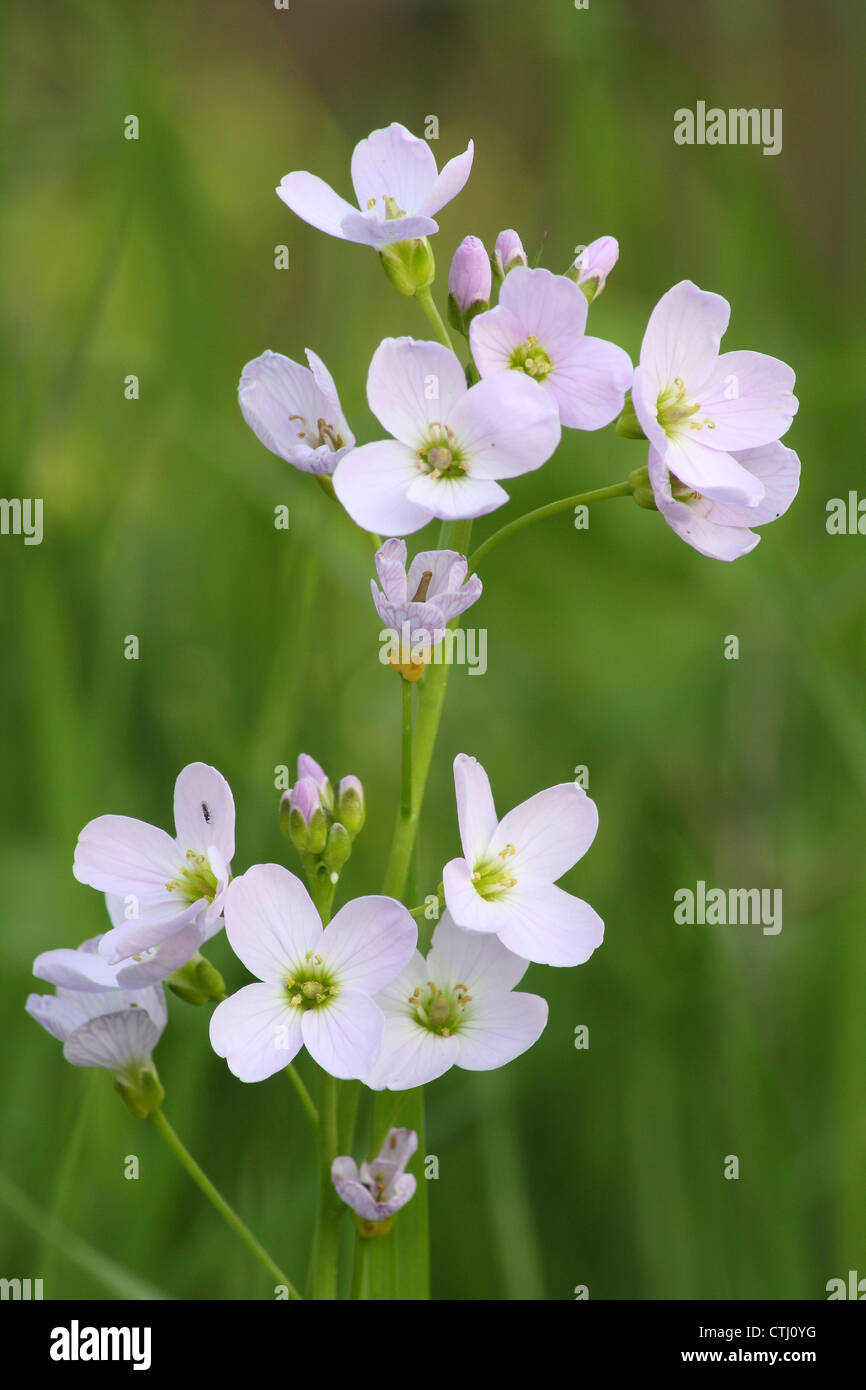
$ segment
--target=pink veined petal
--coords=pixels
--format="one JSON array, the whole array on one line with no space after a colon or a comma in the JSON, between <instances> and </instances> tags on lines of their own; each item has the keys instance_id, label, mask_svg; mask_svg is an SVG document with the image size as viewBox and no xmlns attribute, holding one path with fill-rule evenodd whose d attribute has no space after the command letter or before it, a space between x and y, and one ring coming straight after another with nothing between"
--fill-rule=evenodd
<instances>
[{"instance_id":1,"label":"pink veined petal","mask_svg":"<svg viewBox=\"0 0 866 1390\"><path fill-rule=\"evenodd\" d=\"M97 952L85 952L79 949L61 948L43 952L34 959L32 971L35 977L70 991L102 991L114 989L117 985L117 971Z\"/></svg>"},{"instance_id":2,"label":"pink veined petal","mask_svg":"<svg viewBox=\"0 0 866 1390\"><path fill-rule=\"evenodd\" d=\"M176 934L184 931L202 915L211 906L204 897L189 905L174 895L174 916L146 911L105 933L100 940L99 953L112 965L158 946Z\"/></svg>"},{"instance_id":3,"label":"pink veined petal","mask_svg":"<svg viewBox=\"0 0 866 1390\"><path fill-rule=\"evenodd\" d=\"M404 337L384 339L374 354L368 371L367 394L370 408L387 431L412 451L429 441L430 426L434 424L448 425L454 406L468 391L463 369L454 353L438 343Z\"/></svg>"},{"instance_id":4,"label":"pink veined petal","mask_svg":"<svg viewBox=\"0 0 866 1390\"><path fill-rule=\"evenodd\" d=\"M497 1068L510 1062L527 1050L538 1040L548 1021L548 1005L544 999L536 995L518 992L510 993L486 1000L464 1019L457 1035L459 1047L456 1063L459 1068L475 1071L484 1071Z\"/></svg>"},{"instance_id":5,"label":"pink veined petal","mask_svg":"<svg viewBox=\"0 0 866 1390\"><path fill-rule=\"evenodd\" d=\"M587 300L582 290L568 277L555 274L546 269L517 267L506 275L500 295L500 303L519 321L522 343L532 334L554 362L570 352L585 332L588 310Z\"/></svg>"},{"instance_id":6,"label":"pink veined petal","mask_svg":"<svg viewBox=\"0 0 866 1390\"><path fill-rule=\"evenodd\" d=\"M465 857L473 863L484 855L497 827L497 818L493 796L488 775L478 759L462 753L455 756L453 768L458 819L462 847Z\"/></svg>"},{"instance_id":7,"label":"pink veined petal","mask_svg":"<svg viewBox=\"0 0 866 1390\"><path fill-rule=\"evenodd\" d=\"M658 382L643 369L637 366L634 371L632 386L632 402L640 425L650 444L663 454L667 451L668 438L657 419Z\"/></svg>"},{"instance_id":8,"label":"pink veined petal","mask_svg":"<svg viewBox=\"0 0 866 1390\"><path fill-rule=\"evenodd\" d=\"M376 994L402 973L414 953L417 941L417 927L408 910L393 898L374 895L356 899L343 906L325 928L317 950L344 988L370 995Z\"/></svg>"},{"instance_id":9,"label":"pink veined petal","mask_svg":"<svg viewBox=\"0 0 866 1390\"><path fill-rule=\"evenodd\" d=\"M278 197L293 211L305 221L316 228L340 239L345 239L341 224L346 216L357 211L318 176L305 171L295 171L284 176L276 190Z\"/></svg>"},{"instance_id":10,"label":"pink veined petal","mask_svg":"<svg viewBox=\"0 0 866 1390\"><path fill-rule=\"evenodd\" d=\"M769 523L779 518L788 510L799 488L800 461L795 451L775 441L770 444L739 452L734 456L736 460L759 478L765 487L765 495L755 508L728 505L708 499L707 517L715 524L734 527L745 527Z\"/></svg>"},{"instance_id":11,"label":"pink veined petal","mask_svg":"<svg viewBox=\"0 0 866 1390\"><path fill-rule=\"evenodd\" d=\"M125 816L105 815L90 821L80 833L74 856L73 873L78 881L103 891L122 895L135 894L144 902L167 903L172 899L165 886L175 875L182 857L174 840L164 831L140 820Z\"/></svg>"},{"instance_id":12,"label":"pink veined petal","mask_svg":"<svg viewBox=\"0 0 866 1390\"><path fill-rule=\"evenodd\" d=\"M569 968L584 963L603 939L604 923L590 905L555 886L527 880L512 890L505 902L509 924L499 932L499 938L507 948L533 962Z\"/></svg>"},{"instance_id":13,"label":"pink veined petal","mask_svg":"<svg viewBox=\"0 0 866 1390\"><path fill-rule=\"evenodd\" d=\"M438 984L452 987L461 982L474 1000L482 1000L490 996L508 992L518 984L528 968L528 961L517 956L503 946L496 935L472 933L458 929L447 909L434 930L432 947L427 959L428 973Z\"/></svg>"},{"instance_id":14,"label":"pink veined petal","mask_svg":"<svg viewBox=\"0 0 866 1390\"><path fill-rule=\"evenodd\" d=\"M425 525L432 517L429 508L417 505L408 498L408 491L419 475L413 453L403 444L395 440L386 440L359 446L341 460L333 476L336 495L350 517L363 529L391 536L411 534Z\"/></svg>"},{"instance_id":15,"label":"pink veined petal","mask_svg":"<svg viewBox=\"0 0 866 1390\"><path fill-rule=\"evenodd\" d=\"M541 467L555 451L561 439L559 411L549 392L522 372L510 371L491 376L472 386L451 412L450 424L455 433L455 442L468 456L473 478L494 479L515 477Z\"/></svg>"},{"instance_id":16,"label":"pink veined petal","mask_svg":"<svg viewBox=\"0 0 866 1390\"><path fill-rule=\"evenodd\" d=\"M377 211L363 212L353 210L343 219L342 234L345 240L379 249L395 242L431 236L438 231L438 224L430 218L415 215L388 220Z\"/></svg>"},{"instance_id":17,"label":"pink veined petal","mask_svg":"<svg viewBox=\"0 0 866 1390\"><path fill-rule=\"evenodd\" d=\"M513 352L524 342L525 336L519 319L501 304L476 316L470 323L470 343L473 357L480 375L484 378L509 369Z\"/></svg>"},{"instance_id":18,"label":"pink veined petal","mask_svg":"<svg viewBox=\"0 0 866 1390\"><path fill-rule=\"evenodd\" d=\"M754 509L735 507L725 507L705 497L688 503L672 497L670 475L657 451L651 447L649 455L649 475L658 509L666 523L677 535L694 549L707 557L730 562L743 556L755 548L761 539L759 535L749 530L745 520L722 525L708 518L720 507L726 514L744 517Z\"/></svg>"},{"instance_id":19,"label":"pink veined petal","mask_svg":"<svg viewBox=\"0 0 866 1390\"><path fill-rule=\"evenodd\" d=\"M391 604L405 604L411 595L408 590L406 569L407 557L407 549L405 541L391 537L376 553L375 562L378 578L386 598Z\"/></svg>"},{"instance_id":20,"label":"pink veined petal","mask_svg":"<svg viewBox=\"0 0 866 1390\"><path fill-rule=\"evenodd\" d=\"M173 935L147 953L143 954L140 960L133 958L123 962L117 970L117 984L126 990L135 990L165 979L176 970L182 968L206 940L203 918L199 917L189 925Z\"/></svg>"},{"instance_id":21,"label":"pink veined petal","mask_svg":"<svg viewBox=\"0 0 866 1390\"><path fill-rule=\"evenodd\" d=\"M713 422L712 442L714 447L733 452L768 444L779 439L789 428L799 404L793 393L795 374L787 364L773 357L753 351L736 351L722 354L703 384L690 385L691 394L700 401L699 418L709 417Z\"/></svg>"},{"instance_id":22,"label":"pink veined petal","mask_svg":"<svg viewBox=\"0 0 866 1390\"><path fill-rule=\"evenodd\" d=\"M456 925L464 931L482 933L498 933L507 926L510 920L505 899L496 899L483 898L476 890L472 877L473 870L465 858L456 858L448 862L443 871L443 882L446 905Z\"/></svg>"},{"instance_id":23,"label":"pink veined petal","mask_svg":"<svg viewBox=\"0 0 866 1390\"><path fill-rule=\"evenodd\" d=\"M372 1090L406 1090L436 1079L450 1069L460 1053L457 1036L445 1038L422 1026L407 1011L402 1014L389 1016L387 1020L381 1050L365 1081Z\"/></svg>"},{"instance_id":24,"label":"pink veined petal","mask_svg":"<svg viewBox=\"0 0 866 1390\"><path fill-rule=\"evenodd\" d=\"M395 122L388 127L374 131L356 145L352 155L351 168L352 181L359 208L366 210L371 200L375 201L383 219L386 211L382 201L386 197L392 198L404 213L431 213L437 209L424 206L438 181L435 157L426 141L412 135L402 124Z\"/></svg>"},{"instance_id":25,"label":"pink veined petal","mask_svg":"<svg viewBox=\"0 0 866 1390\"><path fill-rule=\"evenodd\" d=\"M33 993L26 998L25 1006L27 1013L54 1038L65 1043L73 1031L87 1021L87 1014L83 1012L75 1001L52 994L44 995Z\"/></svg>"},{"instance_id":26,"label":"pink veined petal","mask_svg":"<svg viewBox=\"0 0 866 1390\"><path fill-rule=\"evenodd\" d=\"M409 603L399 607L388 604L374 595L374 602L384 626L390 630L401 643L405 642L409 644L424 643L431 646L442 642L447 624L443 613L438 604L429 602L421 603Z\"/></svg>"},{"instance_id":27,"label":"pink veined petal","mask_svg":"<svg viewBox=\"0 0 866 1390\"><path fill-rule=\"evenodd\" d=\"M600 429L611 422L621 413L626 393L632 382L633 368L627 353L616 345L605 340L589 336L580 339L570 351L556 361L554 368L546 383L556 399L562 424L567 427L588 430Z\"/></svg>"},{"instance_id":28,"label":"pink veined petal","mask_svg":"<svg viewBox=\"0 0 866 1390\"><path fill-rule=\"evenodd\" d=\"M640 367L646 374L657 396L659 390L668 386L678 377L682 378L691 394L692 382L705 380L718 354L721 339L727 329L730 317L730 304L719 295L702 291L690 281L681 281L664 295L653 309L643 339L640 355Z\"/></svg>"},{"instance_id":29,"label":"pink veined petal","mask_svg":"<svg viewBox=\"0 0 866 1390\"><path fill-rule=\"evenodd\" d=\"M309 951L318 949L322 934L321 920L306 889L300 880L279 864L262 864L254 866L232 881L225 898L226 934L233 951L252 974L272 985L280 985Z\"/></svg>"},{"instance_id":30,"label":"pink veined petal","mask_svg":"<svg viewBox=\"0 0 866 1390\"><path fill-rule=\"evenodd\" d=\"M116 1071L134 1061L146 1061L163 1032L144 1010L123 1009L111 1014L104 1014L89 1020L71 1033L64 1045L64 1058L73 1065L106 1069Z\"/></svg>"},{"instance_id":31,"label":"pink veined petal","mask_svg":"<svg viewBox=\"0 0 866 1390\"><path fill-rule=\"evenodd\" d=\"M698 440L696 432L688 432L667 439L663 455L665 465L682 482L699 493L715 500L748 506L756 506L764 496L764 485L758 477L740 464L733 456Z\"/></svg>"},{"instance_id":32,"label":"pink veined petal","mask_svg":"<svg viewBox=\"0 0 866 1390\"><path fill-rule=\"evenodd\" d=\"M462 154L452 157L443 167L427 197L417 210L430 216L435 216L441 208L454 199L462 190L470 175L474 154L474 142L470 140L467 149Z\"/></svg>"},{"instance_id":33,"label":"pink veined petal","mask_svg":"<svg viewBox=\"0 0 866 1390\"><path fill-rule=\"evenodd\" d=\"M327 423L336 426L348 445L353 445L355 441L354 436L349 429L341 407L334 378L324 363L313 350L306 348L305 352L316 388L324 399L324 403L329 404L332 413L327 416Z\"/></svg>"},{"instance_id":34,"label":"pink veined petal","mask_svg":"<svg viewBox=\"0 0 866 1390\"><path fill-rule=\"evenodd\" d=\"M367 995L351 989L341 989L338 995L326 1005L302 1013L302 1030L304 1043L314 1060L331 1075L339 1079L362 1079L370 1071L381 1046L385 1023L381 1008Z\"/></svg>"},{"instance_id":35,"label":"pink veined petal","mask_svg":"<svg viewBox=\"0 0 866 1390\"><path fill-rule=\"evenodd\" d=\"M202 762L196 762L185 767L177 778L174 795L174 814L178 841L184 849L191 849L207 855L211 846L215 845L226 864L230 864L235 852L235 805L229 784L218 770Z\"/></svg>"},{"instance_id":36,"label":"pink veined petal","mask_svg":"<svg viewBox=\"0 0 866 1390\"><path fill-rule=\"evenodd\" d=\"M409 598L415 594L425 573L431 574L426 594L429 599L436 599L437 603L446 594L459 591L465 578L468 565L466 558L451 550L430 550L417 553L409 567L407 577L407 590Z\"/></svg>"},{"instance_id":37,"label":"pink veined petal","mask_svg":"<svg viewBox=\"0 0 866 1390\"><path fill-rule=\"evenodd\" d=\"M598 813L595 804L580 786L567 782L542 790L507 813L496 828L489 844L488 857L494 861L512 845L515 853L502 856L502 865L521 882L524 878L554 882L583 857L595 838L598 824Z\"/></svg>"},{"instance_id":38,"label":"pink veined petal","mask_svg":"<svg viewBox=\"0 0 866 1390\"><path fill-rule=\"evenodd\" d=\"M443 520L470 519L486 515L502 506L509 500L508 495L498 483L466 474L458 478L434 478L430 475L418 475L410 486L407 496L410 502L427 510L428 514Z\"/></svg>"},{"instance_id":39,"label":"pink veined petal","mask_svg":"<svg viewBox=\"0 0 866 1390\"><path fill-rule=\"evenodd\" d=\"M240 1080L246 1082L261 1081L283 1069L290 1063L302 1046L301 1010L289 1006L284 992L269 984L257 983L246 986L219 1004L211 1016L209 1033L212 1046L217 1055L225 1058L232 1073Z\"/></svg>"}]
</instances>

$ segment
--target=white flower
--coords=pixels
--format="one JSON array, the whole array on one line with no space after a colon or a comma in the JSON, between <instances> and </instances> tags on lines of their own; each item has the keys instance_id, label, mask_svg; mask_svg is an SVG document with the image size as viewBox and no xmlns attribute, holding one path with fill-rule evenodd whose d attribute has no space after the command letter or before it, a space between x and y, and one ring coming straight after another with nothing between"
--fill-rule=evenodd
<instances>
[{"instance_id":1,"label":"white flower","mask_svg":"<svg viewBox=\"0 0 866 1390\"><path fill-rule=\"evenodd\" d=\"M261 1081L289 1064L303 1045L333 1077L360 1078L368 1071L380 1047L384 1024L383 1013L372 997L403 969L414 948L418 931L407 909L391 898L371 895L345 904L325 929L311 899L301 881L280 865L257 865L232 881L225 900L226 934L235 954L262 983L250 984L217 1006L210 1023L211 1046L241 1081Z\"/></svg>"},{"instance_id":2,"label":"white flower","mask_svg":"<svg viewBox=\"0 0 866 1390\"><path fill-rule=\"evenodd\" d=\"M301 471L316 474L331 474L339 461L354 445L355 439L346 421L332 376L317 355L307 348L308 369L282 355L269 350L244 366L238 389L239 405L247 423L264 446Z\"/></svg>"},{"instance_id":3,"label":"white flower","mask_svg":"<svg viewBox=\"0 0 866 1390\"><path fill-rule=\"evenodd\" d=\"M454 1065L472 1071L490 1070L508 1063L533 1045L547 1024L548 1003L537 995L513 992L528 967L528 961L515 956L493 936L474 935L458 929L446 911L435 929L432 946L426 961L417 951L399 978L376 997L387 1018L382 1049L366 1083L374 1089L403 1090L431 1082Z\"/></svg>"}]
</instances>

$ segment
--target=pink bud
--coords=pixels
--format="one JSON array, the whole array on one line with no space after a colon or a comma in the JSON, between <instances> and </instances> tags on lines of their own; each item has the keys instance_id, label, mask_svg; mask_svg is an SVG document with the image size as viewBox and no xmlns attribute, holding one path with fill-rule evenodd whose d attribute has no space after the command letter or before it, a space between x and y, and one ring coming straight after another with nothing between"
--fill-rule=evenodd
<instances>
[{"instance_id":1,"label":"pink bud","mask_svg":"<svg viewBox=\"0 0 866 1390\"><path fill-rule=\"evenodd\" d=\"M618 240L610 236L603 236L580 250L568 274L578 283L590 302L602 292L608 275L612 270L617 262L619 254Z\"/></svg>"},{"instance_id":2,"label":"pink bud","mask_svg":"<svg viewBox=\"0 0 866 1390\"><path fill-rule=\"evenodd\" d=\"M528 260L520 238L515 230L505 230L499 234L495 243L494 260L499 275L503 278L508 271L516 266L528 266Z\"/></svg>"},{"instance_id":3,"label":"pink bud","mask_svg":"<svg viewBox=\"0 0 866 1390\"><path fill-rule=\"evenodd\" d=\"M489 303L492 287L492 275L489 257L481 239L468 235L457 248L451 264L448 283L449 295L453 296L458 308L465 313L476 304L481 304L486 308Z\"/></svg>"}]
</instances>

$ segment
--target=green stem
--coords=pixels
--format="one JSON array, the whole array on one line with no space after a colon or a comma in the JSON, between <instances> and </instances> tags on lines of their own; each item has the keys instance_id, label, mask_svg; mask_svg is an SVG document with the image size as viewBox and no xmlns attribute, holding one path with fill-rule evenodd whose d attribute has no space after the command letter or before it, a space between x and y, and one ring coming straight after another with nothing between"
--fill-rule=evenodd
<instances>
[{"instance_id":1,"label":"green stem","mask_svg":"<svg viewBox=\"0 0 866 1390\"><path fill-rule=\"evenodd\" d=\"M413 794L412 771L412 682L402 679L402 719L400 817L404 819L411 817Z\"/></svg>"},{"instance_id":2,"label":"green stem","mask_svg":"<svg viewBox=\"0 0 866 1390\"><path fill-rule=\"evenodd\" d=\"M367 1252L371 1243L369 1238L364 1238L358 1235L355 1243L355 1247L351 1294L351 1300L365 1300L364 1288Z\"/></svg>"},{"instance_id":3,"label":"green stem","mask_svg":"<svg viewBox=\"0 0 866 1390\"><path fill-rule=\"evenodd\" d=\"M285 1070L309 1118L314 1131L318 1129L319 1119L318 1112L307 1087L294 1066L290 1063Z\"/></svg>"},{"instance_id":4,"label":"green stem","mask_svg":"<svg viewBox=\"0 0 866 1390\"><path fill-rule=\"evenodd\" d=\"M153 1124L189 1175L215 1207L232 1230L240 1237L250 1250L276 1281L287 1288L291 1300L301 1300L302 1296L214 1185L190 1154L161 1110L155 1110L149 1117Z\"/></svg>"},{"instance_id":5,"label":"green stem","mask_svg":"<svg viewBox=\"0 0 866 1390\"><path fill-rule=\"evenodd\" d=\"M340 1206L331 1177L331 1167L338 1149L338 1082L323 1070L321 1074L319 1111L319 1201L315 1239L311 1296L315 1300L336 1300Z\"/></svg>"},{"instance_id":6,"label":"green stem","mask_svg":"<svg viewBox=\"0 0 866 1390\"><path fill-rule=\"evenodd\" d=\"M469 573L476 569L479 563L499 541L533 523L572 509L577 505L600 501L610 498L632 495L633 489L630 483L625 482L554 501L517 518L497 531L479 546L469 559Z\"/></svg>"},{"instance_id":7,"label":"green stem","mask_svg":"<svg viewBox=\"0 0 866 1390\"><path fill-rule=\"evenodd\" d=\"M415 290L415 297L435 332L439 342L451 351L454 351L453 344L447 327L437 309L429 286Z\"/></svg>"}]
</instances>

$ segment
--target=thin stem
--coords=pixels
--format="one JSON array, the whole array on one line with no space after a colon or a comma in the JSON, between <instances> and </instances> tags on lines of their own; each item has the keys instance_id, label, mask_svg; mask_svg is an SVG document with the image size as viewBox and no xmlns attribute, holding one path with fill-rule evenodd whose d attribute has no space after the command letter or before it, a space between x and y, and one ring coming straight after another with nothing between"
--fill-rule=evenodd
<instances>
[{"instance_id":1,"label":"thin stem","mask_svg":"<svg viewBox=\"0 0 866 1390\"><path fill-rule=\"evenodd\" d=\"M319 1111L319 1203L316 1229L311 1297L316 1300L337 1300L337 1278L340 1206L331 1177L331 1166L337 1154L338 1140L338 1082L323 1070L321 1074Z\"/></svg>"},{"instance_id":2,"label":"thin stem","mask_svg":"<svg viewBox=\"0 0 866 1390\"><path fill-rule=\"evenodd\" d=\"M450 350L454 352L453 344L447 326L441 317L433 299L430 286L415 290L415 297L435 332L440 343Z\"/></svg>"},{"instance_id":3,"label":"thin stem","mask_svg":"<svg viewBox=\"0 0 866 1390\"><path fill-rule=\"evenodd\" d=\"M285 1069L285 1073L289 1078L297 1094L314 1130L318 1130L319 1120L319 1115L308 1089L294 1065L290 1063Z\"/></svg>"},{"instance_id":4,"label":"thin stem","mask_svg":"<svg viewBox=\"0 0 866 1390\"><path fill-rule=\"evenodd\" d=\"M562 512L573 509L577 505L600 501L610 498L632 495L633 489L630 483L625 482L554 501L517 518L497 531L479 546L469 559L469 572L474 571L480 562L501 540L531 524Z\"/></svg>"},{"instance_id":5,"label":"thin stem","mask_svg":"<svg viewBox=\"0 0 866 1390\"><path fill-rule=\"evenodd\" d=\"M364 1287L366 1267L366 1258L370 1243L370 1239L358 1235L355 1244L351 1296L351 1300L365 1300Z\"/></svg>"},{"instance_id":6,"label":"thin stem","mask_svg":"<svg viewBox=\"0 0 866 1390\"><path fill-rule=\"evenodd\" d=\"M223 1197L186 1148L160 1109L151 1113L150 1118L153 1124L189 1175L214 1206L233 1231L242 1239L249 1249L280 1285L285 1286L291 1299L301 1300L302 1296L238 1215Z\"/></svg>"},{"instance_id":7,"label":"thin stem","mask_svg":"<svg viewBox=\"0 0 866 1390\"><path fill-rule=\"evenodd\" d=\"M413 796L412 775L412 682L402 679L402 719L400 816L405 819L411 817Z\"/></svg>"}]
</instances>

